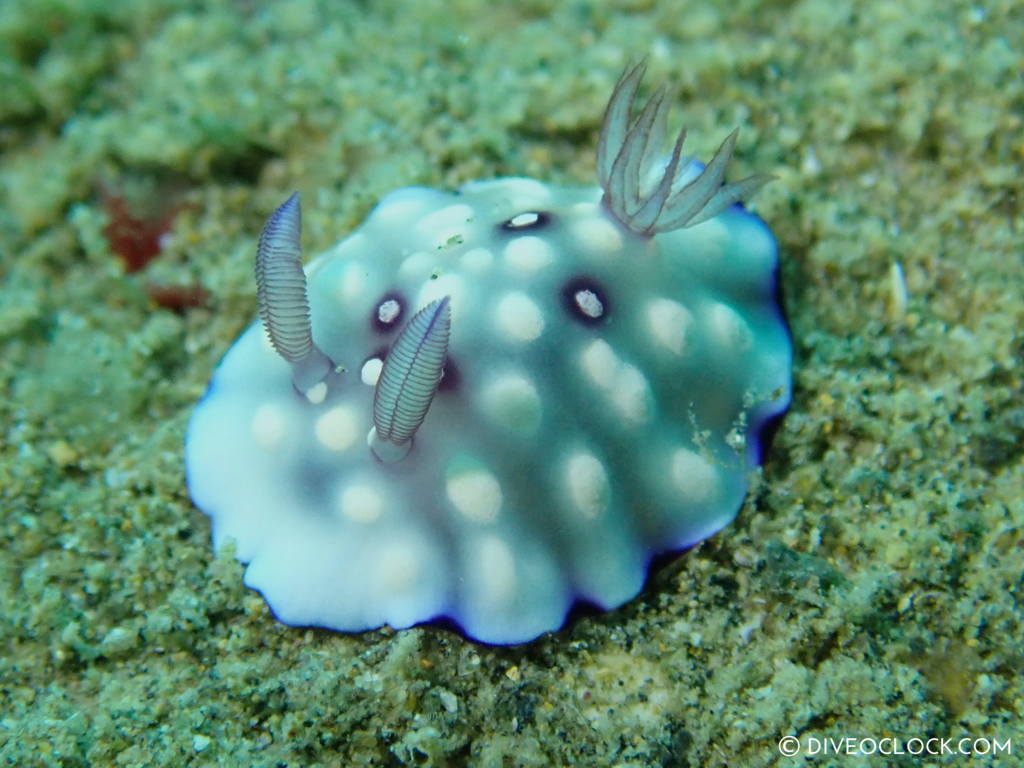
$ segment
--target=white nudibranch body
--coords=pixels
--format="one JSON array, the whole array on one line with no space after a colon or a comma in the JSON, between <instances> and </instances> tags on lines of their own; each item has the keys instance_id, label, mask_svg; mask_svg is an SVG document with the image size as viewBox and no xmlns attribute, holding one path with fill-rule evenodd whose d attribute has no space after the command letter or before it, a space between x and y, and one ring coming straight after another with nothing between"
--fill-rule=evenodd
<instances>
[{"instance_id":1,"label":"white nudibranch body","mask_svg":"<svg viewBox=\"0 0 1024 768\"><path fill-rule=\"evenodd\" d=\"M629 119L643 65L623 74L606 112L597 161L602 187L564 189L521 178L469 183L454 193L412 187L388 194L354 233L300 269L298 198L292 197L268 220L257 256L261 316L227 352L189 424L185 455L191 497L212 520L215 547L234 539L248 585L261 592L282 622L356 632L387 624L399 628L446 616L474 639L497 644L520 643L560 627L575 600L615 608L639 593L654 555L690 547L732 521L746 493L749 472L760 460L760 438L790 403L791 341L776 293L777 245L764 222L734 202L768 179L722 183L735 138L732 133L706 168L681 156L681 137L668 161L658 159L666 101L660 90L636 120Z\"/></svg>"}]
</instances>

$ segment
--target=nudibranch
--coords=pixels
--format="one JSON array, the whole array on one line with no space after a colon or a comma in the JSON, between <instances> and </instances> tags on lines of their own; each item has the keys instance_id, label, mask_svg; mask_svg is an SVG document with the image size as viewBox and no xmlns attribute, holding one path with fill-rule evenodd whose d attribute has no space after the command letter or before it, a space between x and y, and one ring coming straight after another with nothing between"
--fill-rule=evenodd
<instances>
[{"instance_id":1,"label":"nudibranch","mask_svg":"<svg viewBox=\"0 0 1024 768\"><path fill-rule=\"evenodd\" d=\"M760 175L729 184L723 180L737 137L733 130L706 166L682 154L684 130L668 156L661 156L668 100L663 87L633 116L643 63L623 73L606 108L597 154L598 187L562 188L519 177L469 183L454 193L410 187L386 195L355 232L303 268L300 252L300 202L296 193L268 218L256 256L259 317L226 353L188 426L185 460L191 498L212 520L214 547L234 539L247 585L261 592L280 621L353 633L382 626L402 628L434 619L450 619L470 637L491 644L520 644L561 626L576 601L613 609L638 595L654 556L690 547L729 524L741 505L766 432L790 401L792 347L777 295L777 246L766 224L738 202L770 178Z\"/></svg>"}]
</instances>

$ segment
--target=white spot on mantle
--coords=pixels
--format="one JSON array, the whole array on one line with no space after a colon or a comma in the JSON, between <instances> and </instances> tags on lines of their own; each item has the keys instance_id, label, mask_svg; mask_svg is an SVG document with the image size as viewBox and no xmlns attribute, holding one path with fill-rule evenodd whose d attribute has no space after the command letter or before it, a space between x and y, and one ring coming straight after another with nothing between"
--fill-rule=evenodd
<instances>
[{"instance_id":1,"label":"white spot on mantle","mask_svg":"<svg viewBox=\"0 0 1024 768\"><path fill-rule=\"evenodd\" d=\"M677 355L681 355L684 351L688 335L693 322L693 318L690 312L679 303L669 299L657 298L649 302L646 313L649 329L656 342Z\"/></svg>"},{"instance_id":2,"label":"white spot on mantle","mask_svg":"<svg viewBox=\"0 0 1024 768\"><path fill-rule=\"evenodd\" d=\"M541 421L541 400L536 388L532 382L518 373L509 373L497 376L488 383L481 392L480 405L485 417L508 429L521 433L528 434L535 432Z\"/></svg>"},{"instance_id":3,"label":"white spot on mantle","mask_svg":"<svg viewBox=\"0 0 1024 768\"><path fill-rule=\"evenodd\" d=\"M361 380L365 385L372 386L376 385L383 367L383 361L379 358L374 357L366 361L362 367L360 372Z\"/></svg>"},{"instance_id":4,"label":"white spot on mantle","mask_svg":"<svg viewBox=\"0 0 1024 768\"><path fill-rule=\"evenodd\" d=\"M530 342L539 337L544 328L544 320L540 309L526 294L517 291L508 293L501 299L497 306L496 317L498 328L505 337L511 340L521 342Z\"/></svg>"},{"instance_id":5,"label":"white spot on mantle","mask_svg":"<svg viewBox=\"0 0 1024 768\"><path fill-rule=\"evenodd\" d=\"M515 561L508 544L497 536L489 535L480 538L476 545L476 556L479 562L478 575L483 595L492 609L506 606L516 595L517 585Z\"/></svg>"},{"instance_id":6,"label":"white spot on mantle","mask_svg":"<svg viewBox=\"0 0 1024 768\"><path fill-rule=\"evenodd\" d=\"M451 502L466 518L479 523L489 523L497 519L503 500L501 488L496 478L487 470L469 470L450 476L446 482L446 494Z\"/></svg>"},{"instance_id":7,"label":"white spot on mantle","mask_svg":"<svg viewBox=\"0 0 1024 768\"><path fill-rule=\"evenodd\" d=\"M594 519L604 511L608 504L609 489L607 475L601 462L590 453L578 453L570 457L566 465L567 484L573 504L585 518Z\"/></svg>"},{"instance_id":8,"label":"white spot on mantle","mask_svg":"<svg viewBox=\"0 0 1024 768\"><path fill-rule=\"evenodd\" d=\"M530 273L538 271L550 265L554 258L552 248L543 238L535 236L522 236L514 239L506 246L503 252L504 259L512 268L525 273Z\"/></svg>"},{"instance_id":9,"label":"white spot on mantle","mask_svg":"<svg viewBox=\"0 0 1024 768\"><path fill-rule=\"evenodd\" d=\"M359 421L352 409L346 406L336 406L325 412L316 420L314 430L318 441L326 448L336 451L343 451L355 443L359 434Z\"/></svg>"},{"instance_id":10,"label":"white spot on mantle","mask_svg":"<svg viewBox=\"0 0 1024 768\"><path fill-rule=\"evenodd\" d=\"M671 475L677 489L691 504L708 504L714 501L718 493L718 474L713 466L695 452L685 448L680 448L673 453L671 460Z\"/></svg>"},{"instance_id":11,"label":"white spot on mantle","mask_svg":"<svg viewBox=\"0 0 1024 768\"><path fill-rule=\"evenodd\" d=\"M340 494L339 503L342 514L351 521L364 524L375 522L383 512L383 502L378 492L370 486L357 484L344 488Z\"/></svg>"},{"instance_id":12,"label":"white spot on mantle","mask_svg":"<svg viewBox=\"0 0 1024 768\"><path fill-rule=\"evenodd\" d=\"M270 403L265 403L258 407L251 420L250 428L254 439L262 448L270 450L278 446L285 436L287 429L287 421L280 407Z\"/></svg>"}]
</instances>

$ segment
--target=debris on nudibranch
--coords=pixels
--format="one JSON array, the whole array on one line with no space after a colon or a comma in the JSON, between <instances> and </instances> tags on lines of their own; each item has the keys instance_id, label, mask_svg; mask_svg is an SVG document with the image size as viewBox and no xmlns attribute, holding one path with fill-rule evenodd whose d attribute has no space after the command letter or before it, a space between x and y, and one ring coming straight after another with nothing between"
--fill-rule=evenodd
<instances>
[{"instance_id":1,"label":"debris on nudibranch","mask_svg":"<svg viewBox=\"0 0 1024 768\"><path fill-rule=\"evenodd\" d=\"M761 441L790 402L792 349L787 326L776 297L777 247L765 223L736 202L769 179L765 175L725 184L736 133L729 135L707 166L682 155L683 133L667 158L661 156L668 99L660 89L634 119L632 112L644 65L626 70L612 94L599 138L597 187L563 188L520 177L465 184L456 194L418 187L387 194L356 231L302 268L298 195L293 195L269 218L256 253L260 317L227 352L189 423L185 453L190 496L212 520L215 548L233 538L249 586L261 591L280 621L351 632L449 618L473 639L496 644L522 643L561 626L575 601L613 609L638 595L654 556L684 549L714 534L734 518L747 491L750 470L761 461Z\"/></svg>"}]
</instances>

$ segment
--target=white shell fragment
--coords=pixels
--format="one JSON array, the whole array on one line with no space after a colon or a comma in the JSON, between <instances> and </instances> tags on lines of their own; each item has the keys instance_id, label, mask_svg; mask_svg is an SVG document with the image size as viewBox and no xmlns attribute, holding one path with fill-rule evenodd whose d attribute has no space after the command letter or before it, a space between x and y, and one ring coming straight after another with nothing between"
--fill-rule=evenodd
<instances>
[{"instance_id":1,"label":"white shell fragment","mask_svg":"<svg viewBox=\"0 0 1024 768\"><path fill-rule=\"evenodd\" d=\"M611 609L637 596L655 555L692 546L731 522L743 500L750 470L760 461L761 437L790 402L790 336L776 297L777 245L763 221L735 204L700 224L653 234L634 231L601 202L606 189L550 187L526 178L470 183L454 194L423 188L401 189L385 197L359 228L306 269L312 339L332 365L314 399L293 387L291 365L263 340L263 322L255 322L227 352L189 424L185 455L190 496L212 520L215 547L234 539L248 585L262 592L280 621L352 632L389 625L398 629L445 616L476 640L497 644L521 643L561 627L575 600ZM613 144L630 141L628 106L637 90L630 79L602 139L601 171L607 178L650 163L650 140L623 155ZM664 117L659 95L642 125ZM662 221L648 211L630 208L643 222ZM631 205L643 206L642 192L631 190Z\"/></svg>"}]
</instances>

